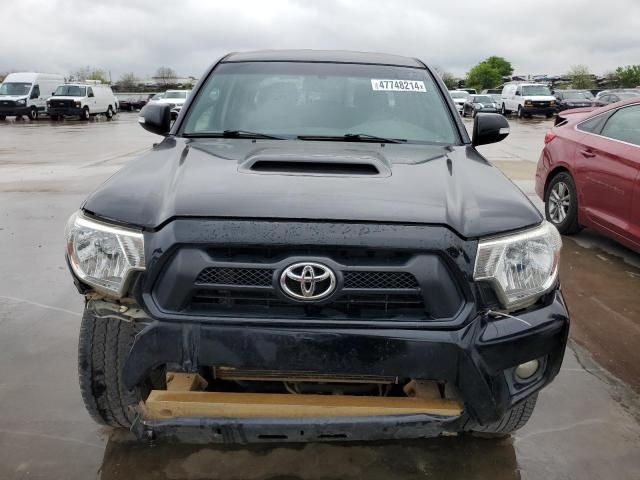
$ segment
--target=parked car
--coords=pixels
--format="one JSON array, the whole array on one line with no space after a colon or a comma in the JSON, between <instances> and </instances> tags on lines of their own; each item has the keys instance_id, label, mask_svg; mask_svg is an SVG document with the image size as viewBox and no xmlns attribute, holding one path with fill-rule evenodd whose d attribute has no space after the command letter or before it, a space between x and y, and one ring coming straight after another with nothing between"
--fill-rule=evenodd
<instances>
[{"instance_id":1,"label":"parked car","mask_svg":"<svg viewBox=\"0 0 640 480\"><path fill-rule=\"evenodd\" d=\"M477 90L472 88L460 88L459 90L465 91L470 94L477 94Z\"/></svg>"},{"instance_id":2,"label":"parked car","mask_svg":"<svg viewBox=\"0 0 640 480\"><path fill-rule=\"evenodd\" d=\"M191 90L168 90L163 94L162 98L156 99L157 103L166 104L170 106L171 118L175 120L180 112L182 107L186 101Z\"/></svg>"},{"instance_id":3,"label":"parked car","mask_svg":"<svg viewBox=\"0 0 640 480\"><path fill-rule=\"evenodd\" d=\"M24 72L26 73L10 73L4 80L0 86L0 120L5 120L7 116L13 116L20 117L25 115L34 120L38 118L39 114L46 113L46 99L64 79L61 75L42 73Z\"/></svg>"},{"instance_id":4,"label":"parked car","mask_svg":"<svg viewBox=\"0 0 640 480\"><path fill-rule=\"evenodd\" d=\"M557 110L558 112L570 109L594 106L594 98L590 91L586 90L557 90L553 93L556 99Z\"/></svg>"},{"instance_id":5,"label":"parked car","mask_svg":"<svg viewBox=\"0 0 640 480\"><path fill-rule=\"evenodd\" d=\"M464 118L468 114L475 118L477 113L498 113L499 109L498 105L490 95L471 95L463 106L462 115Z\"/></svg>"},{"instance_id":6,"label":"parked car","mask_svg":"<svg viewBox=\"0 0 640 480\"><path fill-rule=\"evenodd\" d=\"M481 92L481 94L485 94L491 96L500 109L501 103L502 87L499 88L493 89L486 89Z\"/></svg>"},{"instance_id":7,"label":"parked car","mask_svg":"<svg viewBox=\"0 0 640 480\"><path fill-rule=\"evenodd\" d=\"M508 121L498 114L477 115L471 140L436 72L415 59L383 54L300 50L232 53L212 66L174 124L169 119L170 105L152 101L140 113L140 126L166 138L104 182L71 218L66 229L67 259L74 281L87 302L80 328L79 381L85 405L94 419L115 427L131 427L142 439L202 435L205 441L282 441L355 440L436 436L443 432L478 431L503 435L524 425L534 409L537 393L559 373L570 324L558 283L559 235L518 188L475 150L476 146L499 141L508 136Z\"/></svg>"},{"instance_id":8,"label":"parked car","mask_svg":"<svg viewBox=\"0 0 640 480\"><path fill-rule=\"evenodd\" d=\"M594 104L596 106L604 106L619 102L625 100L635 98L640 96L640 90L632 89L627 90L610 90L603 93L595 99Z\"/></svg>"},{"instance_id":9,"label":"parked car","mask_svg":"<svg viewBox=\"0 0 640 480\"><path fill-rule=\"evenodd\" d=\"M453 100L459 113L462 114L464 104L466 103L469 97L469 93L463 90L450 90L449 94Z\"/></svg>"},{"instance_id":10,"label":"parked car","mask_svg":"<svg viewBox=\"0 0 640 480\"><path fill-rule=\"evenodd\" d=\"M545 136L545 145L538 163L536 178L536 192L545 202L546 218L564 234L574 234L584 227L592 228L640 252L640 98L636 97L607 107L564 111L560 122Z\"/></svg>"},{"instance_id":11,"label":"parked car","mask_svg":"<svg viewBox=\"0 0 640 480\"><path fill-rule=\"evenodd\" d=\"M113 117L117 110L116 106L117 102L114 94L109 86L97 83L68 83L57 87L52 97L47 100L47 104L50 116L55 120L63 118L67 116L78 116L80 119L87 120L92 116L103 114L109 119Z\"/></svg>"},{"instance_id":12,"label":"parked car","mask_svg":"<svg viewBox=\"0 0 640 480\"><path fill-rule=\"evenodd\" d=\"M503 115L515 112L519 118L530 117L533 115L544 115L548 118L552 117L556 110L556 100L549 88L546 84L519 82L506 83L503 89L501 97L501 111Z\"/></svg>"},{"instance_id":13,"label":"parked car","mask_svg":"<svg viewBox=\"0 0 640 480\"><path fill-rule=\"evenodd\" d=\"M142 109L146 104L152 96L152 95L145 93L119 93L115 95L119 102L119 110L126 111L133 111Z\"/></svg>"}]
</instances>

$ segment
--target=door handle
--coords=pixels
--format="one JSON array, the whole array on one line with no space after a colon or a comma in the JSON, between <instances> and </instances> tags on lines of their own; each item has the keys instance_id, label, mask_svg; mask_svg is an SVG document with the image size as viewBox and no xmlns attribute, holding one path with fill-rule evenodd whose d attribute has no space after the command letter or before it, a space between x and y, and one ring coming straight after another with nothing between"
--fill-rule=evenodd
<instances>
[{"instance_id":1,"label":"door handle","mask_svg":"<svg viewBox=\"0 0 640 480\"><path fill-rule=\"evenodd\" d=\"M584 150L580 150L580 153L585 157L590 158L595 157L595 153L588 149Z\"/></svg>"}]
</instances>

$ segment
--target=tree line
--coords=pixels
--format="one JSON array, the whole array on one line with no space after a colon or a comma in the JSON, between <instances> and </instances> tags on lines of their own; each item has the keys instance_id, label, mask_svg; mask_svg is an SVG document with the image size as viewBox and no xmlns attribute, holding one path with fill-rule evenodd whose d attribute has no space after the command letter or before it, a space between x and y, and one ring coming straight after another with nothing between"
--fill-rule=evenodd
<instances>
[{"instance_id":1,"label":"tree line","mask_svg":"<svg viewBox=\"0 0 640 480\"><path fill-rule=\"evenodd\" d=\"M452 89L458 88L462 83L467 87L479 90L495 88L504 83L506 78L511 77L513 70L511 62L502 57L496 56L491 56L471 68L464 79L459 79L444 70L436 68L447 88ZM604 74L604 82L608 88L631 88L640 87L640 65L619 66L615 71ZM573 65L566 74L567 81L563 82L564 87L577 89L592 89L598 86L596 76L592 74L587 65Z\"/></svg>"}]
</instances>

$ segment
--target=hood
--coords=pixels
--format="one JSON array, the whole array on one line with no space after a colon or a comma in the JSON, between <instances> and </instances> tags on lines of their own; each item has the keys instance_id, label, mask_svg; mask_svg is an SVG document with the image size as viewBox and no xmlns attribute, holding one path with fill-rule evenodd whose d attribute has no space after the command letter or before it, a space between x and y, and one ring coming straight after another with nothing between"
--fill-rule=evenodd
<instances>
[{"instance_id":1,"label":"hood","mask_svg":"<svg viewBox=\"0 0 640 480\"><path fill-rule=\"evenodd\" d=\"M58 96L53 96L48 98L47 100L50 101L63 100L67 100L80 101L86 97L82 96L64 96L60 95Z\"/></svg>"},{"instance_id":2,"label":"hood","mask_svg":"<svg viewBox=\"0 0 640 480\"><path fill-rule=\"evenodd\" d=\"M187 99L183 98L162 98L164 99L155 100L154 102L166 104L172 104L181 105L185 103Z\"/></svg>"},{"instance_id":3,"label":"hood","mask_svg":"<svg viewBox=\"0 0 640 480\"><path fill-rule=\"evenodd\" d=\"M102 218L154 230L175 217L280 218L285 219L446 225L464 237L478 237L534 225L542 220L541 215L524 194L496 168L489 163L470 146L448 147L418 145L322 142L227 139L186 139L169 137L145 155L131 162L96 190L83 205L84 210ZM363 174L359 166L356 170L304 173L289 171L283 173L272 168L292 159L317 162L313 165L365 165L379 173Z\"/></svg>"},{"instance_id":4,"label":"hood","mask_svg":"<svg viewBox=\"0 0 640 480\"><path fill-rule=\"evenodd\" d=\"M556 99L554 96L542 95L526 95L522 97L522 98L526 100L537 101L556 101Z\"/></svg>"},{"instance_id":5,"label":"hood","mask_svg":"<svg viewBox=\"0 0 640 480\"><path fill-rule=\"evenodd\" d=\"M467 99L463 98L453 98L453 101L456 103L461 103L463 104L467 102Z\"/></svg>"}]
</instances>

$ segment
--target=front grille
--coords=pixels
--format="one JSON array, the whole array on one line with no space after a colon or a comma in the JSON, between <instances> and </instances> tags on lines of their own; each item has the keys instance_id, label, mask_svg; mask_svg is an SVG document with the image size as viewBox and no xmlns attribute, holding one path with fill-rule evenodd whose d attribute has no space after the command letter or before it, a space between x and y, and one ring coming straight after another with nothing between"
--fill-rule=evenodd
<instances>
[{"instance_id":1,"label":"front grille","mask_svg":"<svg viewBox=\"0 0 640 480\"><path fill-rule=\"evenodd\" d=\"M15 107L16 104L15 101L9 100L4 100L0 101L0 107L4 107L7 108L12 107L10 108Z\"/></svg>"},{"instance_id":2,"label":"front grille","mask_svg":"<svg viewBox=\"0 0 640 480\"><path fill-rule=\"evenodd\" d=\"M330 318L340 316L354 319L361 318L366 319L403 317L410 316L414 319L428 319L423 299L419 291L411 293L392 293L376 294L352 293L340 296L326 304L310 304L290 302L279 297L272 291L243 291L222 289L208 290L203 289L195 292L187 309L187 313L214 315L234 314L240 316L244 315L259 314L285 318L289 317L300 318Z\"/></svg>"},{"instance_id":3,"label":"front grille","mask_svg":"<svg viewBox=\"0 0 640 480\"><path fill-rule=\"evenodd\" d=\"M273 270L269 269L253 268L237 268L215 267L208 267L201 271L197 278L196 283L199 284L224 285L245 286L253 286L251 287L262 286L267 287L272 285L272 278Z\"/></svg>"},{"instance_id":4,"label":"front grille","mask_svg":"<svg viewBox=\"0 0 640 480\"><path fill-rule=\"evenodd\" d=\"M550 106L550 102L546 101L536 101L532 102L534 106L539 107L546 107Z\"/></svg>"},{"instance_id":5,"label":"front grille","mask_svg":"<svg viewBox=\"0 0 640 480\"><path fill-rule=\"evenodd\" d=\"M365 271L346 271L344 274L344 288L357 289L415 289L419 288L418 282L414 276L407 272Z\"/></svg>"},{"instance_id":6,"label":"front grille","mask_svg":"<svg viewBox=\"0 0 640 480\"><path fill-rule=\"evenodd\" d=\"M54 99L50 101L50 106L56 108L67 108L74 107L75 103L74 100L56 100Z\"/></svg>"}]
</instances>

